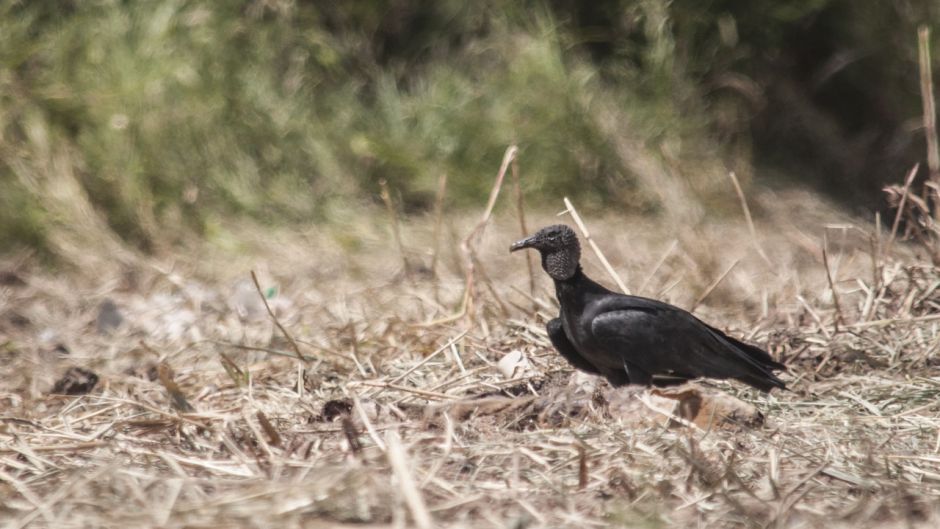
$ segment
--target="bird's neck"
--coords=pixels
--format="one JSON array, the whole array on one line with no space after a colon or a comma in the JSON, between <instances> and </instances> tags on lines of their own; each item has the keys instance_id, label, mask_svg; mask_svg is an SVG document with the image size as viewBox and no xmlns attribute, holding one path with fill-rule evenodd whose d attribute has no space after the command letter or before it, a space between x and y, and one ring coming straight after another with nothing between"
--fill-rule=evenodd
<instances>
[{"instance_id":1,"label":"bird's neck","mask_svg":"<svg viewBox=\"0 0 940 529\"><path fill-rule=\"evenodd\" d=\"M610 291L601 285L597 283L584 274L580 265L578 265L574 273L570 278L562 280L554 279L557 298L562 305L575 303L579 303L581 298L595 294L609 293Z\"/></svg>"},{"instance_id":2,"label":"bird's neck","mask_svg":"<svg viewBox=\"0 0 940 529\"><path fill-rule=\"evenodd\" d=\"M575 296L577 296L581 290L579 287L583 284L585 280L590 281L584 274L580 265L578 265L573 275L566 279L554 279L556 295L560 303L564 304L568 302L574 301Z\"/></svg>"}]
</instances>

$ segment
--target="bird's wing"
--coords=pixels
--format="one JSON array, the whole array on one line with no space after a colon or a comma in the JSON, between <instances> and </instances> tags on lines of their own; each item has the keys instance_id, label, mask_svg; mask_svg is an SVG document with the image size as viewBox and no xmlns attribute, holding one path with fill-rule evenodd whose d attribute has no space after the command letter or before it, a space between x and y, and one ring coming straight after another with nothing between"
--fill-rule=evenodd
<instances>
[{"instance_id":1,"label":"bird's wing","mask_svg":"<svg viewBox=\"0 0 940 529\"><path fill-rule=\"evenodd\" d=\"M685 377L705 377L726 378L746 375L754 370L765 371L758 363L743 352L721 340L704 324L687 312L664 303L637 297L618 296L601 301L590 316L590 332L596 348L600 348L609 361L621 361L634 365L652 374L674 374Z\"/></svg>"},{"instance_id":2,"label":"bird's wing","mask_svg":"<svg viewBox=\"0 0 940 529\"><path fill-rule=\"evenodd\" d=\"M727 334L722 331L702 322L703 325L723 340L740 349L767 369L781 370L785 370L786 366L775 360L763 349L741 341Z\"/></svg>"},{"instance_id":3,"label":"bird's wing","mask_svg":"<svg viewBox=\"0 0 940 529\"><path fill-rule=\"evenodd\" d=\"M549 321L546 326L547 333L555 349L571 364L576 368L594 374L600 374L598 368L592 364L579 353L566 335L560 318L556 318Z\"/></svg>"}]
</instances>

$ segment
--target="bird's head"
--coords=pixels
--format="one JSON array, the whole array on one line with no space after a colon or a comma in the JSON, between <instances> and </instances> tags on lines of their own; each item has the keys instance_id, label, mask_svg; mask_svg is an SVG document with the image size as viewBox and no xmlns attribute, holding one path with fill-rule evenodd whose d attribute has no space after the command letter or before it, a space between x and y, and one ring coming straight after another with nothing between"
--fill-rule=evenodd
<instances>
[{"instance_id":1,"label":"bird's head","mask_svg":"<svg viewBox=\"0 0 940 529\"><path fill-rule=\"evenodd\" d=\"M510 247L511 252L527 248L537 249L541 253L543 269L554 279L559 280L570 279L578 270L580 255L580 245L576 234L569 226L559 224L543 228L531 236L513 243Z\"/></svg>"}]
</instances>

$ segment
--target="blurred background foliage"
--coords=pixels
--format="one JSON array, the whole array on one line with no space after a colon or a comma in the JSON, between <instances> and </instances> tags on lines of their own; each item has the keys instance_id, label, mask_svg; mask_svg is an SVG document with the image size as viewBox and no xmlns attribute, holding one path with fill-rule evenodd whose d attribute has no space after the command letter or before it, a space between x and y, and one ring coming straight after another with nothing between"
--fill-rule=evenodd
<instances>
[{"instance_id":1,"label":"blurred background foliage","mask_svg":"<svg viewBox=\"0 0 940 529\"><path fill-rule=\"evenodd\" d=\"M146 251L191 231L210 235L235 214L268 223L336 221L347 211L374 203L380 178L400 193L404 211L418 213L431 208L438 176L448 174L448 207L481 206L506 146L516 141L528 200L556 205L565 194L585 205L645 213L708 207L728 198L727 170L773 185L809 184L857 208L877 208L883 183L898 181L911 164L924 158L915 27L940 20L936 4L911 0L599 0L595 1L411 0L325 2L277 0L206 1L32 0L0 3L0 251L18 247L48 249L51 232L90 216L100 219L123 240Z\"/></svg>"}]
</instances>

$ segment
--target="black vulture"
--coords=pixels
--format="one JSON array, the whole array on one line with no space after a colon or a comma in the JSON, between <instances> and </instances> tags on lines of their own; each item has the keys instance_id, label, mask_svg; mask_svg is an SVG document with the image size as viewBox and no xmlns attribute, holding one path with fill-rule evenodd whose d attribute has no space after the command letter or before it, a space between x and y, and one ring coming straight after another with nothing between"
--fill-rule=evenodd
<instances>
[{"instance_id":1,"label":"black vulture","mask_svg":"<svg viewBox=\"0 0 940 529\"><path fill-rule=\"evenodd\" d=\"M786 369L762 349L742 342L703 322L687 311L661 301L613 292L587 277L580 267L580 244L574 231L566 225L553 225L511 245L510 252L532 247L540 252L543 268L554 281L560 308L560 316L547 323L548 336L557 351L577 369L606 377L614 387L629 384L667 386L702 377L738 380L764 392L777 388L785 389L785 384L772 371Z\"/></svg>"}]
</instances>

